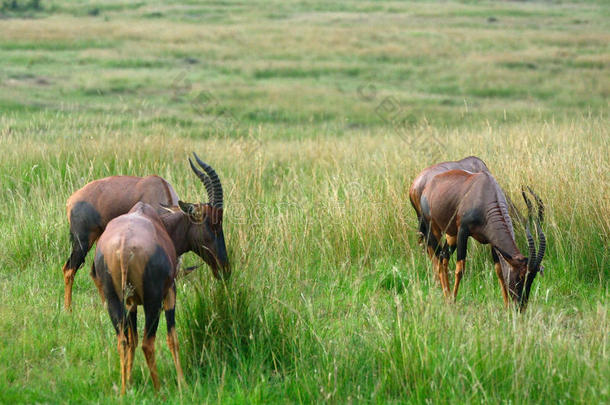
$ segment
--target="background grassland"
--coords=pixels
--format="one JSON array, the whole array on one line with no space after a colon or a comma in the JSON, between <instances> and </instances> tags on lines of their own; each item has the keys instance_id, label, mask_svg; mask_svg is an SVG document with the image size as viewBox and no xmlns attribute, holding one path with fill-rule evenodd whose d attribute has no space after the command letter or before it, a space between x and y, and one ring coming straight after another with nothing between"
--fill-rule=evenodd
<instances>
[{"instance_id":1,"label":"background grassland","mask_svg":"<svg viewBox=\"0 0 610 405\"><path fill-rule=\"evenodd\" d=\"M0 22L0 158L0 402L118 402L119 369L112 326L87 274L91 257L76 277L73 314L62 311L63 284L60 269L70 252L64 203L71 193L92 179L117 174L158 174L169 180L183 200L202 200L204 192L186 164L187 155L194 150L220 172L226 193L225 231L235 274L227 286L218 285L205 267L179 283L178 330L189 387L179 393L161 322L157 350L161 377L165 383L159 396L154 395L140 350L126 402L311 403L385 402L608 403L609 397L608 237L610 233L608 99L610 88L610 12L606 2L444 3L281 1L274 2L42 1L40 9L18 0L18 8L3 7ZM458 159L474 153L484 159L508 194L519 203L520 184L529 184L546 200L548 249L545 275L535 281L530 307L524 316L504 310L487 248L471 242L466 273L457 304L446 304L415 236L415 219L407 197L408 186L419 170L439 160ZM517 225L518 243L524 247L522 226ZM189 253L186 265L200 262Z\"/></svg>"}]
</instances>

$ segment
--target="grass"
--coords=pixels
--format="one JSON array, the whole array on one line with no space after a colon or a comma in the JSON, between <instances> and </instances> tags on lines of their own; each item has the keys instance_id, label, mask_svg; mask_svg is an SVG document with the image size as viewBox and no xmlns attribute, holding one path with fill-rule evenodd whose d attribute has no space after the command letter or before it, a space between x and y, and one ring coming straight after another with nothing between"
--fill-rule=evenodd
<instances>
[{"instance_id":1,"label":"grass","mask_svg":"<svg viewBox=\"0 0 610 405\"><path fill-rule=\"evenodd\" d=\"M503 402L522 403L607 403L609 399L608 239L610 233L608 100L609 90L608 7L602 2L514 3L290 2L87 2L41 1L41 9L1 10L0 69L0 288L0 402L341 403ZM227 286L215 282L205 267L178 283L177 326L188 387L179 392L162 322L158 332L157 361L164 387L155 396L142 353L136 355L133 384L123 400L118 396L119 370L114 335L108 315L87 275L91 256L76 276L73 314L62 311L63 286L60 268L70 253L64 203L72 192L93 179L116 174L159 174L171 182L182 199L198 202L204 193L185 160L194 150L220 172L226 195L225 232L234 274ZM547 204L545 275L535 280L529 309L523 316L504 309L487 248L470 241L466 272L456 304L447 304L416 239L416 223L406 192L419 170L439 160L459 159L472 153L483 158L507 193L517 202L521 184L530 184ZM518 245L525 247L522 227L517 226ZM198 264L200 259L188 253L185 265Z\"/></svg>"}]
</instances>

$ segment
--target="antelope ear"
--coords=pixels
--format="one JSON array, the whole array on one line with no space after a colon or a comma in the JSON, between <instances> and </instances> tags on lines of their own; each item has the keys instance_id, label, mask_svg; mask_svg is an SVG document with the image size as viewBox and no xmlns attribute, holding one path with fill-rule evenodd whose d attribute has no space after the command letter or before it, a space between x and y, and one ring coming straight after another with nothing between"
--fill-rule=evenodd
<instances>
[{"instance_id":1,"label":"antelope ear","mask_svg":"<svg viewBox=\"0 0 610 405\"><path fill-rule=\"evenodd\" d=\"M184 202L180 200L179 199L178 204L179 206L182 211L187 214L190 215L194 214L195 210L195 206L193 204Z\"/></svg>"}]
</instances>

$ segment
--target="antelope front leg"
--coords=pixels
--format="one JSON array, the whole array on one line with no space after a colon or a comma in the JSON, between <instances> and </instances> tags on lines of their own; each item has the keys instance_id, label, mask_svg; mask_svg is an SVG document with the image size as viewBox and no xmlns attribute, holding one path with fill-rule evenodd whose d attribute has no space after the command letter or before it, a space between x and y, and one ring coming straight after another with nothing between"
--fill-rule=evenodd
<instances>
[{"instance_id":1,"label":"antelope front leg","mask_svg":"<svg viewBox=\"0 0 610 405\"><path fill-rule=\"evenodd\" d=\"M500 284L505 307L508 308L509 304L509 299L506 285L504 279L500 263L495 263L494 265L497 276Z\"/></svg>"},{"instance_id":2,"label":"antelope front leg","mask_svg":"<svg viewBox=\"0 0 610 405\"><path fill-rule=\"evenodd\" d=\"M467 249L467 242L469 235L468 229L464 226L460 226L457 237L457 260L455 274L455 280L453 292L453 296L454 302L457 298L457 296L460 282L463 275L464 270L465 266L465 261Z\"/></svg>"},{"instance_id":3,"label":"antelope front leg","mask_svg":"<svg viewBox=\"0 0 610 405\"><path fill-rule=\"evenodd\" d=\"M95 263L93 263L91 268L91 272L90 275L94 283L98 290L102 303L103 305L105 302L105 297L103 291L103 287L102 282L97 275L95 268Z\"/></svg>"},{"instance_id":4,"label":"antelope front leg","mask_svg":"<svg viewBox=\"0 0 610 405\"><path fill-rule=\"evenodd\" d=\"M461 260L456 262L455 278L453 292L453 297L454 301L457 300L457 295L459 287L463 273L465 265L465 260Z\"/></svg>"},{"instance_id":5,"label":"antelope front leg","mask_svg":"<svg viewBox=\"0 0 610 405\"><path fill-rule=\"evenodd\" d=\"M499 257L493 247L491 250L492 254L492 258L494 262L494 267L500 284L505 307L508 308L509 304L509 300L508 293L501 266Z\"/></svg>"},{"instance_id":6,"label":"antelope front leg","mask_svg":"<svg viewBox=\"0 0 610 405\"><path fill-rule=\"evenodd\" d=\"M438 263L438 267L439 277L441 278L441 282L445 298L449 298L451 293L449 288L448 271L447 260L445 259L437 259Z\"/></svg>"}]
</instances>

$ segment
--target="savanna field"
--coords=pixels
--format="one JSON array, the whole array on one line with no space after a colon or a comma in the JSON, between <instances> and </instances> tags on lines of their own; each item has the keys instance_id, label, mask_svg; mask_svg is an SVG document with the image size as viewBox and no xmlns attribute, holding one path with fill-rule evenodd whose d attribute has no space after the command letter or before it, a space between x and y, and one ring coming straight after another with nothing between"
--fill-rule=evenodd
<instances>
[{"instance_id":1,"label":"savanna field","mask_svg":"<svg viewBox=\"0 0 610 405\"><path fill-rule=\"evenodd\" d=\"M609 240L610 236L610 6L604 1L501 2L269 1L132 1L0 0L0 403L17 403L568 403L601 404L610 402ZM64 312L62 267L71 252L65 202L73 192L94 179L112 175L160 175L169 181L183 201L206 201L205 190L186 162L193 150L219 172L225 191L224 231L234 274L226 284L214 280L207 265L178 281L177 330L187 386L179 391L162 319L157 336L157 360L162 388L155 394L141 349L136 352L132 384L122 399L115 331L89 275L93 253L76 275L72 313ZM526 313L505 309L488 247L469 240L466 270L456 303L446 301L416 235L417 223L407 189L419 171L431 164L477 154L523 213L520 185L530 185L546 203L544 275L535 279ZM527 253L523 224L515 220L518 245ZM183 259L183 266L198 265L202 259L190 252Z\"/></svg>"}]
</instances>

